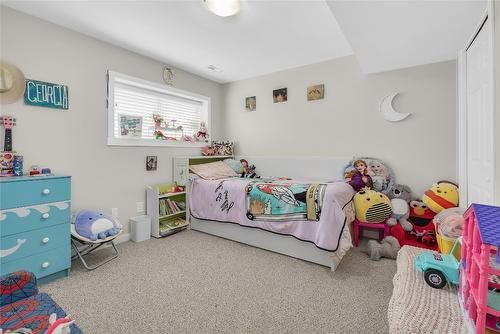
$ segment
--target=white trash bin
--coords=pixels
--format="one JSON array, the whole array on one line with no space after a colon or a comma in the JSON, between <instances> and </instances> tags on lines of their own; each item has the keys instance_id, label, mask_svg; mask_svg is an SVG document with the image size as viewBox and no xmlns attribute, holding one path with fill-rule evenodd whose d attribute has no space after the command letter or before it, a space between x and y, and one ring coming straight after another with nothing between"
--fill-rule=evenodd
<instances>
[{"instance_id":1,"label":"white trash bin","mask_svg":"<svg viewBox=\"0 0 500 334\"><path fill-rule=\"evenodd\" d=\"M132 241L137 242L144 241L150 239L151 231L151 217L146 215L143 215L130 218L131 233L131 237Z\"/></svg>"}]
</instances>

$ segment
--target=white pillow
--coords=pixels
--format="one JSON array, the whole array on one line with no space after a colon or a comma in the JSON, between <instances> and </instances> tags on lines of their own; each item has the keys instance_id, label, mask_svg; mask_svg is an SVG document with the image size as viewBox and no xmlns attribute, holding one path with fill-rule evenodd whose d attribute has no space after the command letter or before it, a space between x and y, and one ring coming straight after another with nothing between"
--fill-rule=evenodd
<instances>
[{"instance_id":1,"label":"white pillow","mask_svg":"<svg viewBox=\"0 0 500 334\"><path fill-rule=\"evenodd\" d=\"M195 165L191 165L190 170L204 179L212 180L224 178L229 177L234 177L238 176L232 168L222 161L218 161L210 163Z\"/></svg>"}]
</instances>

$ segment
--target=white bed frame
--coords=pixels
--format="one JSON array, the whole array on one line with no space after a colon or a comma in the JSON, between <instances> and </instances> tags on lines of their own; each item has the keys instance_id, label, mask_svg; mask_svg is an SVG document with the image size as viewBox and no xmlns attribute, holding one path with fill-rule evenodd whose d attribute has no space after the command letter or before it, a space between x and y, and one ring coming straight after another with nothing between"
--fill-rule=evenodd
<instances>
[{"instance_id":1,"label":"white bed frame","mask_svg":"<svg viewBox=\"0 0 500 334\"><path fill-rule=\"evenodd\" d=\"M313 243L301 241L292 236L277 234L255 228L244 227L234 223L224 223L198 219L190 215L188 206L188 217L191 229L232 240L318 264L329 267L334 271L345 253L352 245L348 225L352 222L347 222L343 232L350 237L343 236L338 252L330 252L319 249ZM343 170L351 158L315 157L280 157L246 156L245 159L257 166L257 174L271 176L280 176L296 178L308 178L320 181L340 180ZM207 158L207 163L212 161Z\"/></svg>"}]
</instances>

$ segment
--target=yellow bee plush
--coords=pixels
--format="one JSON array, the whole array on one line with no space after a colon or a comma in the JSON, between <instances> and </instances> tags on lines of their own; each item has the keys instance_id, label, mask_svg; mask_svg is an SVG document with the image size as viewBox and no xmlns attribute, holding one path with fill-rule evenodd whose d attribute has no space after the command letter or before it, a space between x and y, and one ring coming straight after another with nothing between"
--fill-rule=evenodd
<instances>
[{"instance_id":1,"label":"yellow bee plush","mask_svg":"<svg viewBox=\"0 0 500 334\"><path fill-rule=\"evenodd\" d=\"M459 196L458 187L454 184L450 182L444 181L440 181L432 186L429 190L426 191L422 197L422 200L433 212L438 213L445 209L457 207L459 202Z\"/></svg>"},{"instance_id":2,"label":"yellow bee plush","mask_svg":"<svg viewBox=\"0 0 500 334\"><path fill-rule=\"evenodd\" d=\"M390 199L385 195L379 192L372 190L367 189L363 189L357 193L354 197L354 202L356 214L356 218L361 222L370 223L379 223L384 221L391 216L392 212L392 208Z\"/></svg>"}]
</instances>

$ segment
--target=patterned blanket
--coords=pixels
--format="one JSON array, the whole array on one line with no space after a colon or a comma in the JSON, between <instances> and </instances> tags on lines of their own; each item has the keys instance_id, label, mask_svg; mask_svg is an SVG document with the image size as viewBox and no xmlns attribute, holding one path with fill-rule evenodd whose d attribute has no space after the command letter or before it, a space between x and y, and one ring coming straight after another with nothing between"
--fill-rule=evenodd
<instances>
[{"instance_id":1,"label":"patterned blanket","mask_svg":"<svg viewBox=\"0 0 500 334\"><path fill-rule=\"evenodd\" d=\"M272 221L288 221L305 220L318 221L320 218L326 184L305 184L291 183L287 180L277 180L271 179L250 182L245 188L246 194L246 200L247 218L251 220Z\"/></svg>"},{"instance_id":2,"label":"patterned blanket","mask_svg":"<svg viewBox=\"0 0 500 334\"><path fill-rule=\"evenodd\" d=\"M238 224L242 226L258 228L280 234L291 235L300 240L312 242L319 248L330 251L336 251L344 227L346 218L343 209L352 199L354 192L351 186L343 182L321 183L312 183L280 178L262 179L231 178L220 180L206 180L199 178L192 181L190 189L189 202L190 215L196 218L201 219Z\"/></svg>"}]
</instances>

